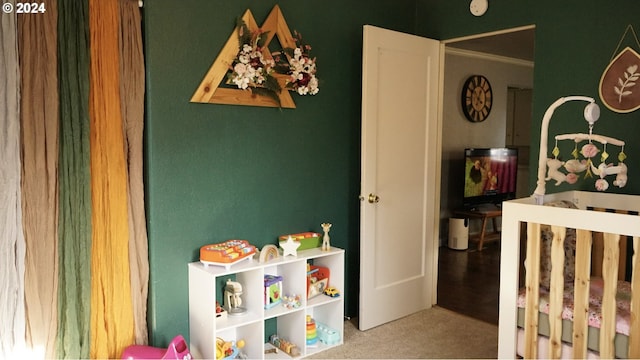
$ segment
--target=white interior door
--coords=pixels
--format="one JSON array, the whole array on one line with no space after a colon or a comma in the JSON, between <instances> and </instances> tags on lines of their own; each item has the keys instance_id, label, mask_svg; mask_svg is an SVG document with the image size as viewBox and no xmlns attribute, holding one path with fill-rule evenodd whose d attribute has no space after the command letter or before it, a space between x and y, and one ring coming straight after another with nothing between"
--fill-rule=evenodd
<instances>
[{"instance_id":1,"label":"white interior door","mask_svg":"<svg viewBox=\"0 0 640 360\"><path fill-rule=\"evenodd\" d=\"M436 301L434 296L437 277L437 261L440 171L438 146L441 128L438 124L438 109L440 46L438 41L365 25L363 40L362 159L361 180L361 228L359 329L365 330L430 307Z\"/></svg>"}]
</instances>

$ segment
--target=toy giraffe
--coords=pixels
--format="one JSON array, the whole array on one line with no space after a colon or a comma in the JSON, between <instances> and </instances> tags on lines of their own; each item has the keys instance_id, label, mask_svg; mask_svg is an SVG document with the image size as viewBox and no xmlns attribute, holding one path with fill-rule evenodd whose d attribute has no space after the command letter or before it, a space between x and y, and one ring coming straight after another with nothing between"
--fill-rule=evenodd
<instances>
[{"instance_id":1,"label":"toy giraffe","mask_svg":"<svg viewBox=\"0 0 640 360\"><path fill-rule=\"evenodd\" d=\"M329 234L328 234L332 225L331 223L322 223L321 226L324 232L322 247L322 251L329 251L331 250L330 243L330 239Z\"/></svg>"}]
</instances>

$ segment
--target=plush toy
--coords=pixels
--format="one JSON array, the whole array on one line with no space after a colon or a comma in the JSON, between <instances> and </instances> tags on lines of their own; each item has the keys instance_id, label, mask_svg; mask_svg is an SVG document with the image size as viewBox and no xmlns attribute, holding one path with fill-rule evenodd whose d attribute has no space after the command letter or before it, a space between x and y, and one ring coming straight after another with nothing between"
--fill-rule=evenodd
<instances>
[{"instance_id":1,"label":"plush toy","mask_svg":"<svg viewBox=\"0 0 640 360\"><path fill-rule=\"evenodd\" d=\"M625 186L627 182L627 168L625 164L623 163L619 163L618 166L620 170L617 175L615 180L613 181L613 185L618 187L621 188Z\"/></svg>"},{"instance_id":2,"label":"plush toy","mask_svg":"<svg viewBox=\"0 0 640 360\"><path fill-rule=\"evenodd\" d=\"M556 186L566 181L566 174L562 173L559 169L564 165L564 162L554 158L555 159L548 158L547 161L548 170L547 174L546 181L553 179L556 181Z\"/></svg>"},{"instance_id":3,"label":"plush toy","mask_svg":"<svg viewBox=\"0 0 640 360\"><path fill-rule=\"evenodd\" d=\"M612 166L612 164L607 164L603 162L597 168L593 165L591 165L592 170L595 174L600 176L601 180L605 180L605 177L609 175L616 175L616 179L613 181L613 185L621 188L625 186L627 182L627 167L624 163L620 163L616 166ZM599 183L596 183L596 188L600 191L605 191L608 187L608 183L604 187L604 182L600 181Z\"/></svg>"},{"instance_id":4,"label":"plush toy","mask_svg":"<svg viewBox=\"0 0 640 360\"><path fill-rule=\"evenodd\" d=\"M610 169L609 171L610 166L603 162L597 167L595 167L592 162L591 167L593 173L600 176L600 178L604 178L608 175L613 174L613 173Z\"/></svg>"},{"instance_id":5,"label":"plush toy","mask_svg":"<svg viewBox=\"0 0 640 360\"><path fill-rule=\"evenodd\" d=\"M575 173L580 173L586 170L588 166L588 164L586 160L582 160L582 161L576 159L572 159L565 162L564 167L568 172Z\"/></svg>"}]
</instances>

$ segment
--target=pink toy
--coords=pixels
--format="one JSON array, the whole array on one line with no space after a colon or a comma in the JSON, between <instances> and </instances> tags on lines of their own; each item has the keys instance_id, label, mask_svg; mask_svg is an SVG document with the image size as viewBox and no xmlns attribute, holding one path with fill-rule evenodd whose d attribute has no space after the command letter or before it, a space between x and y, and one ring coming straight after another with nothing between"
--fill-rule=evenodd
<instances>
[{"instance_id":1,"label":"pink toy","mask_svg":"<svg viewBox=\"0 0 640 360\"><path fill-rule=\"evenodd\" d=\"M122 354L122 359L132 360L145 359L164 359L189 360L192 358L185 340L182 335L178 335L171 341L166 349L156 347L141 345L132 345L127 347Z\"/></svg>"}]
</instances>

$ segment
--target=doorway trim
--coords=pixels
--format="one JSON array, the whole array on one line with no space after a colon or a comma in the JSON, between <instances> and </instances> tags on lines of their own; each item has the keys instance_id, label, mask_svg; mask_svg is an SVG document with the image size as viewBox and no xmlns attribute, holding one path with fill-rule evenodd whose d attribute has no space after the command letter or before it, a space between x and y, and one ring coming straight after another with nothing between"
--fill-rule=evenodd
<instances>
[{"instance_id":1,"label":"doorway trim","mask_svg":"<svg viewBox=\"0 0 640 360\"><path fill-rule=\"evenodd\" d=\"M443 144L443 138L442 140L444 117L444 99L445 71L446 63L445 58L447 54L453 54L503 62L519 65L529 66L534 68L534 61L529 61L483 52L454 48L450 46L451 44L464 41L529 30L535 30L536 26L533 24L522 26L463 36L444 40L440 40L441 51L440 52L440 60L439 87L438 91L439 95L438 102L438 132L439 136L437 150L437 157L442 160ZM434 278L433 283L432 300L432 304L437 304L438 284L439 256L438 248L440 244L440 238L433 242L434 249L433 274ZM436 192L436 203L441 204L442 200L440 183L438 182ZM441 175L441 160L437 165L437 173ZM438 216L440 217L442 212L439 207ZM437 220L439 224L442 219L438 218ZM440 227L438 233L441 234Z\"/></svg>"},{"instance_id":2,"label":"doorway trim","mask_svg":"<svg viewBox=\"0 0 640 360\"><path fill-rule=\"evenodd\" d=\"M524 60L506 56L499 55L488 52L483 52L459 48L455 48L448 45L460 42L494 36L529 30L535 30L536 26L534 25L527 25L519 27L500 30L449 39L440 41L444 46L445 53L454 55L471 57L493 61L497 61L516 65L534 67L534 61Z\"/></svg>"},{"instance_id":3,"label":"doorway trim","mask_svg":"<svg viewBox=\"0 0 640 360\"><path fill-rule=\"evenodd\" d=\"M494 61L515 65L529 67L534 68L534 62L532 61L518 59L510 57L503 56L487 53L475 51L449 47L445 47L445 51L447 55L451 55L464 56L483 60Z\"/></svg>"},{"instance_id":4,"label":"doorway trim","mask_svg":"<svg viewBox=\"0 0 640 360\"><path fill-rule=\"evenodd\" d=\"M518 27L499 30L493 31L491 32L481 33L465 36L443 40L440 42L446 46L446 45L457 42L469 40L492 36L499 35L516 32L527 30L535 29L537 27L534 25L526 25Z\"/></svg>"}]
</instances>

